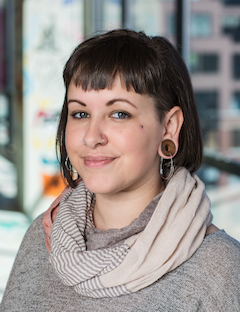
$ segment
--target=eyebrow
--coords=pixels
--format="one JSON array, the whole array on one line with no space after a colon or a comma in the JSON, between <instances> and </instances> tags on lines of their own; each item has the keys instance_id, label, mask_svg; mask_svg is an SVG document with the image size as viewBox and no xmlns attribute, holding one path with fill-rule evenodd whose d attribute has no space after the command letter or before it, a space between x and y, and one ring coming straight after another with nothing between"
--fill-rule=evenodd
<instances>
[{"instance_id":1,"label":"eyebrow","mask_svg":"<svg viewBox=\"0 0 240 312\"><path fill-rule=\"evenodd\" d=\"M112 105L116 102L120 102L118 101L122 102L125 102L131 105L136 108L138 107L135 105L130 101L124 98L117 98L112 100L111 100L108 102L107 102L106 106L108 106Z\"/></svg>"},{"instance_id":2,"label":"eyebrow","mask_svg":"<svg viewBox=\"0 0 240 312\"><path fill-rule=\"evenodd\" d=\"M106 106L110 106L114 104L116 102L125 102L131 105L135 108L137 109L137 106L130 101L124 98L115 98L117 99L113 99L107 102L106 105ZM69 99L67 103L75 102L81 105L86 107L87 105L83 102L76 99Z\"/></svg>"},{"instance_id":3,"label":"eyebrow","mask_svg":"<svg viewBox=\"0 0 240 312\"><path fill-rule=\"evenodd\" d=\"M70 102L75 102L83 106L88 106L86 104L76 99L72 99L68 100L67 104L72 103Z\"/></svg>"}]
</instances>

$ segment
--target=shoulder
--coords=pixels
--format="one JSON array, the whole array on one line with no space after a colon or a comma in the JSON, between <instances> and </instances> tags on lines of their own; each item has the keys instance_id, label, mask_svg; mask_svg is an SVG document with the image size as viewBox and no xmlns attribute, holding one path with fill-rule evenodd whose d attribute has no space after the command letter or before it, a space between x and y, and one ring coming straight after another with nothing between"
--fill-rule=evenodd
<instances>
[{"instance_id":1,"label":"shoulder","mask_svg":"<svg viewBox=\"0 0 240 312\"><path fill-rule=\"evenodd\" d=\"M34 288L33 285L33 280L35 281L34 285L39 288L38 277L39 276L43 275L42 270L42 264L47 262L47 252L45 246L45 233L42 224L43 214L35 219L30 226L25 235L22 242L13 265L12 269L5 291L2 302L2 306L5 311L21 311L20 306L22 306L25 297L29 294L33 295ZM19 306L18 310L17 306Z\"/></svg>"},{"instance_id":2,"label":"shoulder","mask_svg":"<svg viewBox=\"0 0 240 312\"><path fill-rule=\"evenodd\" d=\"M202 243L195 253L186 261L178 267L164 276L154 285L157 296L161 301L157 300L153 301L156 305L161 305L164 303L167 308L170 301L173 308L171 311L216 311L235 312L240 311L240 243L221 230L219 230L205 237ZM162 295L164 288L164 297Z\"/></svg>"},{"instance_id":3,"label":"shoulder","mask_svg":"<svg viewBox=\"0 0 240 312\"><path fill-rule=\"evenodd\" d=\"M42 231L43 229L42 222L45 212L41 214L33 220L27 232L38 231Z\"/></svg>"},{"instance_id":4,"label":"shoulder","mask_svg":"<svg viewBox=\"0 0 240 312\"><path fill-rule=\"evenodd\" d=\"M45 233L42 224L43 214L41 214L32 222L27 231L23 239L19 249L14 263L13 270L13 271L17 272L21 270L21 267L25 267L30 265L32 266L34 262L35 264L37 258L46 252L45 243Z\"/></svg>"},{"instance_id":5,"label":"shoulder","mask_svg":"<svg viewBox=\"0 0 240 312\"><path fill-rule=\"evenodd\" d=\"M223 231L220 230L205 237L201 245L193 255L186 261L178 267L166 274L155 283L144 289L138 293L141 297L146 299L142 309L139 308L138 311L195 311L214 311L235 312L240 311L240 243L228 235Z\"/></svg>"},{"instance_id":6,"label":"shoulder","mask_svg":"<svg viewBox=\"0 0 240 312\"><path fill-rule=\"evenodd\" d=\"M203 242L198 251L203 254L206 260L209 259L213 259L216 261L221 261L222 265L227 264L234 263L239 264L240 262L240 242L230 236L223 230L220 230L206 236Z\"/></svg>"},{"instance_id":7,"label":"shoulder","mask_svg":"<svg viewBox=\"0 0 240 312\"><path fill-rule=\"evenodd\" d=\"M195 253L192 256L192 257L180 266L190 274L199 283L199 287L202 283L202 287L206 289L207 285L211 288L214 284L218 288L223 288L229 283L234 283L234 282L240 286L240 243L236 240L230 236L223 230L219 230L205 237L202 243Z\"/></svg>"},{"instance_id":8,"label":"shoulder","mask_svg":"<svg viewBox=\"0 0 240 312\"><path fill-rule=\"evenodd\" d=\"M230 278L231 274L235 278L237 275L239 280L240 276L240 243L236 240L230 236L223 230L219 230L215 232L206 236L201 245L192 257L189 263L196 264L202 268L198 271L204 272L203 276L211 278L209 274L214 274L214 276L217 276L222 280L226 278Z\"/></svg>"},{"instance_id":9,"label":"shoulder","mask_svg":"<svg viewBox=\"0 0 240 312\"><path fill-rule=\"evenodd\" d=\"M229 235L224 230L220 230L205 237L205 238L202 244L193 256L191 263L196 263L191 267L194 268L194 274L198 283L197 283L202 292L201 301L203 306L207 307L212 311L209 307L218 307L217 311L239 311L240 307L240 243Z\"/></svg>"},{"instance_id":10,"label":"shoulder","mask_svg":"<svg viewBox=\"0 0 240 312\"><path fill-rule=\"evenodd\" d=\"M31 247L37 244L41 241L45 239L45 234L44 229L42 223L43 218L44 214L41 214L32 222L27 231L24 237L21 245L19 251L20 252L23 247L27 246Z\"/></svg>"}]
</instances>

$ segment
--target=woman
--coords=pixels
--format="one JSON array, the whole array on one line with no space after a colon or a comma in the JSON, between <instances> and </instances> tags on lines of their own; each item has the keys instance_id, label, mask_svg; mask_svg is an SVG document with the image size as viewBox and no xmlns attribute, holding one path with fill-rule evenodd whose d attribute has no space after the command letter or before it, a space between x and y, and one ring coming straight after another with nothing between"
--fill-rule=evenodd
<instances>
[{"instance_id":1,"label":"woman","mask_svg":"<svg viewBox=\"0 0 240 312\"><path fill-rule=\"evenodd\" d=\"M57 142L62 172L69 185L43 216L39 216L33 223L23 241L13 268L2 303L2 311L240 311L240 244L212 224L209 200L205 193L204 185L193 172L200 167L202 156L202 143L200 127L189 74L180 56L166 39L159 37L150 38L143 34L125 30L116 30L86 41L77 47L66 64L64 74L66 93L57 135Z\"/></svg>"}]
</instances>

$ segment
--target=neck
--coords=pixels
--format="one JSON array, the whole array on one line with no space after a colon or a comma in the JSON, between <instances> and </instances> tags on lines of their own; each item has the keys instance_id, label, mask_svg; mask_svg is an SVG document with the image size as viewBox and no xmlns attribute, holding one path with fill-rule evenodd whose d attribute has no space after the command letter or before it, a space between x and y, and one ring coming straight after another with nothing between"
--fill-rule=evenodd
<instances>
[{"instance_id":1,"label":"neck","mask_svg":"<svg viewBox=\"0 0 240 312\"><path fill-rule=\"evenodd\" d=\"M139 217L142 212L151 201L154 197L164 190L164 184L161 177L158 182L148 186L144 185L136 190L129 192L125 191L115 194L96 194L96 201L94 209L94 221L96 228L104 230L113 229L119 229L125 227L131 223L135 219Z\"/></svg>"}]
</instances>

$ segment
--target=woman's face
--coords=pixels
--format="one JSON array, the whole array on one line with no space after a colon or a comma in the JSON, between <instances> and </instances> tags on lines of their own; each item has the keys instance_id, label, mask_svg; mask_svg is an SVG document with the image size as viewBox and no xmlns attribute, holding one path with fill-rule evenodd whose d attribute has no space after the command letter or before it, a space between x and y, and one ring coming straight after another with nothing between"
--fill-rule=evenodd
<instances>
[{"instance_id":1,"label":"woman's face","mask_svg":"<svg viewBox=\"0 0 240 312\"><path fill-rule=\"evenodd\" d=\"M112 89L95 90L85 91L71 83L68 90L68 115L66 129L66 147L69 158L72 164L84 181L87 188L97 194L113 194L134 191L143 187L151 187L160 181L159 168L159 156L158 151L161 144L164 130L159 120L154 104L153 99L148 96L139 94L133 91L127 91L121 84L119 78L116 78L113 85Z\"/></svg>"}]
</instances>

